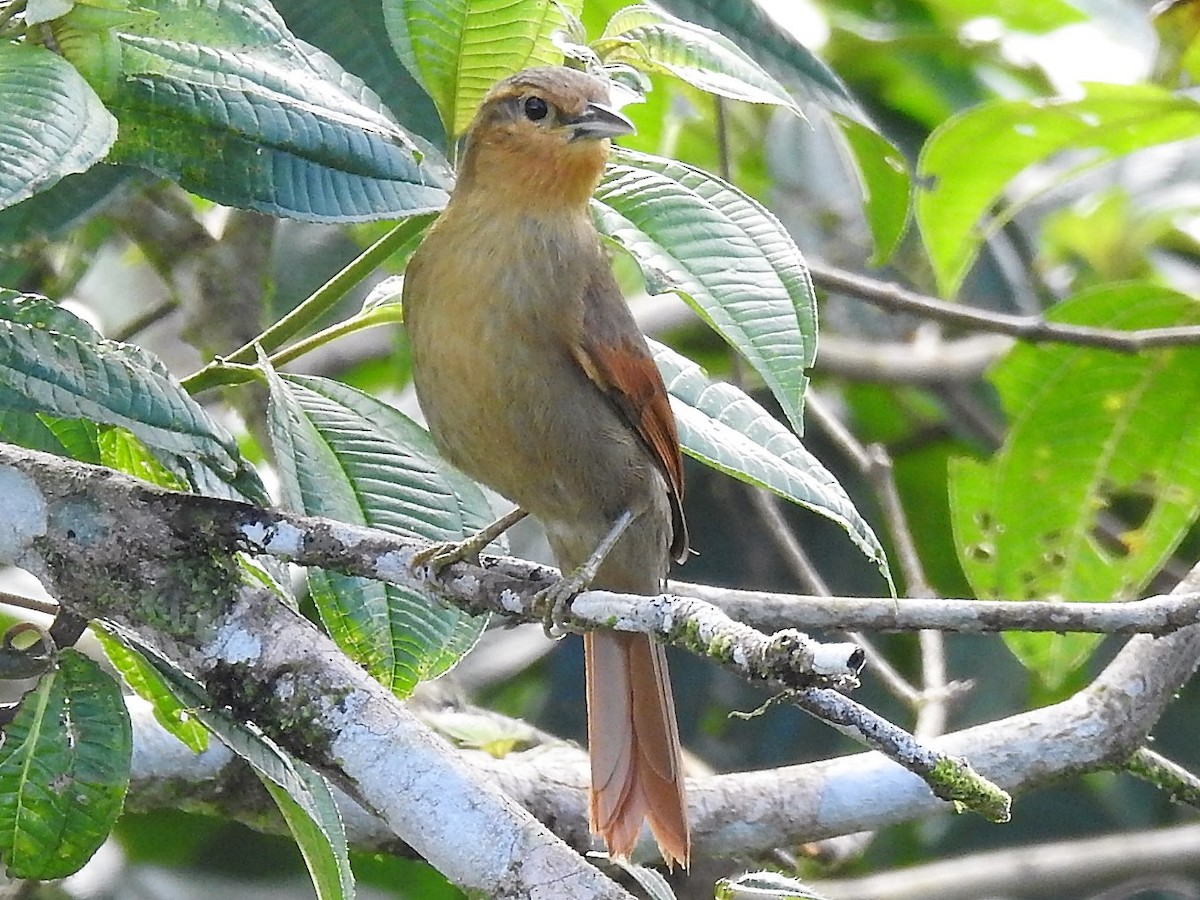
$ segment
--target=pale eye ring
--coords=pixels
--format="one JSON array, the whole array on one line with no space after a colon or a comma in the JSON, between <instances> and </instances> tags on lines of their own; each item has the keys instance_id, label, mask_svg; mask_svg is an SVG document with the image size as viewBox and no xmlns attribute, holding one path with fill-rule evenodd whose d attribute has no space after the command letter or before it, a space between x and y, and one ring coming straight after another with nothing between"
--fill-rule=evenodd
<instances>
[{"instance_id":1,"label":"pale eye ring","mask_svg":"<svg viewBox=\"0 0 1200 900\"><path fill-rule=\"evenodd\" d=\"M549 109L547 102L543 98L536 96L531 96L525 99L523 106L526 117L532 121L539 121L543 119L548 115Z\"/></svg>"}]
</instances>

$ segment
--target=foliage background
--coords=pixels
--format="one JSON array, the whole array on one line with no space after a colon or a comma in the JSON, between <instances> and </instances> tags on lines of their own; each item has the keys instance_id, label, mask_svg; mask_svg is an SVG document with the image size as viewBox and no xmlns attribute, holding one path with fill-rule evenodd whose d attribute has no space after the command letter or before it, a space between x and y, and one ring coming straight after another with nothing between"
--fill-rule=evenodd
<instances>
[{"instance_id":1,"label":"foliage background","mask_svg":"<svg viewBox=\"0 0 1200 900\"><path fill-rule=\"evenodd\" d=\"M1161 16L1157 33L1145 6L1129 2L897 1L776 4L916 168L918 219L878 275L997 312L1026 314L1050 309L1072 321L1139 327L1196 322L1197 176L1191 137L1200 132L1190 98L1173 90L1190 84L1188 21ZM386 229L381 224L324 225L234 211L223 223L258 245L266 278L252 284L261 312L171 310L204 265L188 258L189 228L224 217L210 202L182 195L132 168L105 167L68 179L38 200L0 212L0 284L71 301L107 335L130 334L181 374L240 344L289 310ZM822 299L822 337L837 362L816 361L813 384L863 440L886 444L931 588L943 596L1020 596L1021 549L997 566L972 554L970 486L986 479L962 460L989 460L1034 393L1020 369L1057 352L1073 377L1060 386L1064 430L1103 429L1111 417L1068 417L1116 363L1059 349L1012 351L995 374L889 381L872 374L873 348L944 346L962 336L831 294ZM858 270L883 259L904 191L876 192L865 206L817 76L798 80L811 127L777 106L722 102L678 80L657 76L645 103L628 109L640 132L623 145L722 173L781 217L807 257ZM1195 487L1194 457L1157 461L1150 448L1198 440L1194 355L1180 350L1145 391L1179 403L1155 408L1131 425L1139 446L1110 441L1114 456L1132 461L1105 489L1071 496L1076 533L1091 536L1098 498L1126 549L1081 562L1079 572L1108 574L1072 584L1038 569L1036 593L1095 599L1164 588L1196 559L1194 496L1165 524L1151 517L1165 484ZM839 874L863 873L965 853L1166 825L1195 818L1129 775L1102 772L1051 785L1018 798L1011 825L951 814L881 832ZM163 893L307 891L302 862L292 843L200 817L156 810L122 817L109 859L122 859L121 889ZM784 708L750 721L728 719L728 709L754 709L765 697L692 658L672 658L684 744L719 771L819 759L856 748L829 728ZM1102 667L1120 642L949 637L948 671L976 686L953 710L949 728L965 727L1066 696ZM688 514L699 555L679 575L693 581L795 592L798 583L746 487L689 461ZM437 147L446 143L437 109L387 50L384 20L377 3L283 0L275 5L297 37L319 46L368 83L406 126ZM500 650L526 662L503 680L475 672L471 656L453 675L484 704L582 740L582 664L576 642L565 642L544 656L513 640ZM412 410L402 330L367 332L301 364ZM789 508L786 518L835 594L876 594L885 589L873 567L836 526ZM724 343L675 304L634 301L649 329L720 377L746 383L766 406L773 396L741 368ZM358 881L392 897L458 896L436 873L411 860L355 858ZM1156 750L1195 769L1195 725L1200 697L1193 682L1155 730ZM805 446L837 476L877 533L884 534L871 491L819 429L809 429ZM671 12L722 31L747 48L768 40L716 2L672 0ZM1196 897L1199 868L1179 882L1157 872L1110 888L1112 897ZM1019 518L1030 512L1030 460L1016 459L1013 480L994 494ZM914 636L880 636L879 647L903 674L919 679L920 649ZM871 677L855 697L892 720L909 723L913 712ZM1003 102L1015 103L1009 120L996 105L972 138L949 128L963 110ZM622 3L587 0L580 13L589 38L598 35ZM227 395L245 422L261 421L264 398L246 390ZM966 240L978 216L996 217L974 267ZM1050 96L1093 105L1045 112L1027 101ZM241 432L241 451L257 462L264 433ZM1143 88L1108 95L1082 86L1095 81ZM1061 888L1029 884L1019 896L1066 896ZM328 317L330 322L359 308L365 288ZM1028 125L1046 139L1033 149L1016 139ZM1046 497L1070 494L1066 478L1042 489ZM637 271L619 259L627 285L638 287ZM517 534L518 546L537 553L536 536ZM1166 287L1183 293L1155 314ZM1066 444L1053 448L1056 464L1074 457ZM826 874L818 862L804 862L806 876ZM160 308L168 313L148 324L141 317ZM951 182L955 203L937 194Z\"/></svg>"}]
</instances>

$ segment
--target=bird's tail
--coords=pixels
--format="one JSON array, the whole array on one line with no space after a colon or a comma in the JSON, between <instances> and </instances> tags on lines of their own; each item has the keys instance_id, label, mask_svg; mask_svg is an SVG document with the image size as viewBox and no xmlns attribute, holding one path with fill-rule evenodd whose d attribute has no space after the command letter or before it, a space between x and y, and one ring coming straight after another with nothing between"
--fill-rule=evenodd
<instances>
[{"instance_id":1,"label":"bird's tail","mask_svg":"<svg viewBox=\"0 0 1200 900\"><path fill-rule=\"evenodd\" d=\"M607 632L590 632L584 635L587 676L588 725L591 764L590 821L592 831L604 838L611 855L628 857L635 847L643 819L647 819L667 866L688 866L690 844L679 740L664 648L644 635Z\"/></svg>"}]
</instances>

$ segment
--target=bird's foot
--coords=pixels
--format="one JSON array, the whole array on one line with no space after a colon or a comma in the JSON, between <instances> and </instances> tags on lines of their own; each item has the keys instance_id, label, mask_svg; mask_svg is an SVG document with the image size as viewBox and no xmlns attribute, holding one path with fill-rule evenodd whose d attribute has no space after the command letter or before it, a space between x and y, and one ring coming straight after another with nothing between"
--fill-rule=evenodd
<instances>
[{"instance_id":1,"label":"bird's foot","mask_svg":"<svg viewBox=\"0 0 1200 900\"><path fill-rule=\"evenodd\" d=\"M414 554L411 565L412 569L428 568L433 575L438 575L444 568L457 562L464 561L479 566L479 554L483 547L477 545L473 537L459 542L440 542Z\"/></svg>"},{"instance_id":2,"label":"bird's foot","mask_svg":"<svg viewBox=\"0 0 1200 900\"><path fill-rule=\"evenodd\" d=\"M524 518L526 514L522 509L517 508L462 541L439 542L415 554L411 564L413 570L426 566L435 576L452 563L465 561L476 566L480 565L480 554L485 548L514 524Z\"/></svg>"},{"instance_id":3,"label":"bird's foot","mask_svg":"<svg viewBox=\"0 0 1200 900\"><path fill-rule=\"evenodd\" d=\"M534 612L542 617L544 630L547 636L556 640L564 636L568 630L564 621L574 599L590 587L609 552L634 518L633 513L625 510L618 518L597 547L582 565L563 577L560 581L538 593L534 598L532 606Z\"/></svg>"},{"instance_id":4,"label":"bird's foot","mask_svg":"<svg viewBox=\"0 0 1200 900\"><path fill-rule=\"evenodd\" d=\"M595 572L586 563L554 584L537 593L530 606L535 614L541 617L544 631L547 637L553 640L560 640L570 631L564 620L570 611L571 604L578 595L588 589L595 576Z\"/></svg>"}]
</instances>

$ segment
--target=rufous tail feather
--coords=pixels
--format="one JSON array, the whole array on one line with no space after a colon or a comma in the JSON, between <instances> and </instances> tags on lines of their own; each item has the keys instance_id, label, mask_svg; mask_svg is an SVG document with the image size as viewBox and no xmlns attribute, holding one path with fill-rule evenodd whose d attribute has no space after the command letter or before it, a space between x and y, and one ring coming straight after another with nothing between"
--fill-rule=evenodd
<instances>
[{"instance_id":1,"label":"rufous tail feather","mask_svg":"<svg viewBox=\"0 0 1200 900\"><path fill-rule=\"evenodd\" d=\"M592 775L589 810L592 831L604 839L612 856L629 857L637 842L643 819L647 820L668 867L678 863L686 868L689 862L690 844L679 740L664 649L645 635L592 631L584 636L587 677L588 728Z\"/></svg>"}]
</instances>

